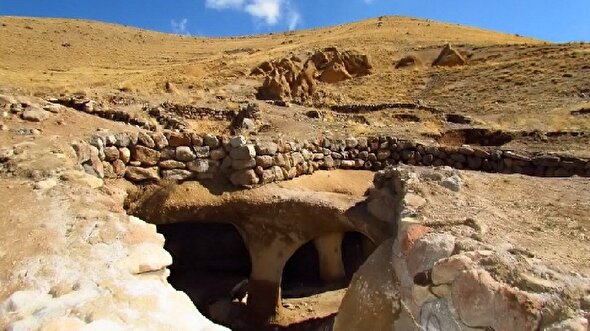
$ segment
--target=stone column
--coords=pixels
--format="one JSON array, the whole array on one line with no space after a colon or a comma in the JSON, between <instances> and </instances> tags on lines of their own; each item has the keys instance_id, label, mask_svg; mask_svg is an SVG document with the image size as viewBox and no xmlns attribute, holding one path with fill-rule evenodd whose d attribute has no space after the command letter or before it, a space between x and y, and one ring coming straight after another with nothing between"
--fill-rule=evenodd
<instances>
[{"instance_id":1,"label":"stone column","mask_svg":"<svg viewBox=\"0 0 590 331\"><path fill-rule=\"evenodd\" d=\"M333 233L319 237L313 241L318 252L320 269L320 277L325 283L332 284L341 282L345 280L345 271L342 256L341 246L344 233Z\"/></svg>"},{"instance_id":2,"label":"stone column","mask_svg":"<svg viewBox=\"0 0 590 331\"><path fill-rule=\"evenodd\" d=\"M279 315L282 308L281 299L281 280L284 267L287 261L303 243L285 240L283 242L280 237L268 244L268 240L252 241L249 247L251 259L252 269L248 285L248 293L247 306L254 323L264 324L272 320Z\"/></svg>"}]
</instances>

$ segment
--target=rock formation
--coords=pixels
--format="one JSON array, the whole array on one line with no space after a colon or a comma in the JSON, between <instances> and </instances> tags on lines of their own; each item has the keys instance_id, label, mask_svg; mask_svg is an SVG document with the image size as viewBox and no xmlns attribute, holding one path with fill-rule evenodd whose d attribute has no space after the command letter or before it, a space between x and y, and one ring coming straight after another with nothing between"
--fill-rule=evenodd
<instances>
[{"instance_id":1,"label":"rock formation","mask_svg":"<svg viewBox=\"0 0 590 331\"><path fill-rule=\"evenodd\" d=\"M439 55L432 64L434 66L444 66L449 67L454 66L463 65L467 63L467 61L463 55L457 50L452 47L451 44L447 44L443 49Z\"/></svg>"},{"instance_id":2,"label":"rock formation","mask_svg":"<svg viewBox=\"0 0 590 331\"><path fill-rule=\"evenodd\" d=\"M316 52L304 62L299 57L293 56L272 61L265 61L251 71L251 75L264 75L265 79L258 91L257 98L268 100L305 100L313 96L317 88L317 82L335 83L356 77L370 74L372 67L368 56L354 51L347 51L341 52L333 46Z\"/></svg>"}]
</instances>

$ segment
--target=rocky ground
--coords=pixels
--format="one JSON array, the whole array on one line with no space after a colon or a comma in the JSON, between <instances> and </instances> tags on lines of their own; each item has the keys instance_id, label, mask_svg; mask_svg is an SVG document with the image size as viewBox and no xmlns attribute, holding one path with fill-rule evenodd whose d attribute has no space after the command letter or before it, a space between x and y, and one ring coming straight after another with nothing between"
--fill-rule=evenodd
<instances>
[{"instance_id":1,"label":"rocky ground","mask_svg":"<svg viewBox=\"0 0 590 331\"><path fill-rule=\"evenodd\" d=\"M111 180L87 164L101 164L109 155L90 154L81 163L79 147L98 134L123 132L148 138L138 145L158 144L151 138L166 130L180 136L186 132L216 137L240 134L253 139L311 140L383 135L411 140L428 146L494 148L510 153L568 155L578 160L590 157L590 92L588 88L590 48L587 44L551 44L536 40L436 22L395 17L388 17L323 29L262 36L213 39L169 35L94 22L71 20L0 17L0 198L0 296L0 327L14 330L115 329L224 329L203 318L186 295L167 284L167 267L173 262L154 227L126 213L130 201L145 189L124 179L149 177L144 163L118 149L110 162L127 157L136 173L129 174L125 168ZM400 297L409 315L420 324L448 323L466 330L490 327L496 330L511 329L488 318L511 312L506 293L521 294L532 305L519 328L585 330L589 325L582 319L590 312L590 182L581 167L576 176L555 178L462 170L413 168L397 239L380 248L353 280L350 295L342 290L301 299L285 299L282 326L304 323L312 317L330 325L343 297L346 314L356 314L377 302L395 307ZM196 182L175 188L178 198L167 208L177 208L186 199L241 199L264 202L282 194L308 201L366 201L375 172L355 170L320 171L288 181L281 181L318 170L308 165L305 171L293 166L295 176L273 174L273 183L247 191L237 190L227 182L202 185ZM435 263L461 268L465 283L486 285L478 292L494 292L495 315L481 316L467 309L471 304L453 278L436 280ZM415 244L427 251L432 243L454 248L418 267L393 252L408 254ZM400 295L362 302L363 286L380 291L395 289ZM193 145L192 141L180 157L192 163L208 144ZM360 320L357 329L375 329L373 322L395 322L404 312L392 319ZM399 280L375 277L375 270L394 270ZM451 305L453 320L442 321L437 314ZM354 329L343 314L335 329ZM389 199L377 207L393 208ZM410 244L399 248L404 235ZM266 175L253 172L256 182ZM417 275L427 277L416 285Z\"/></svg>"}]
</instances>

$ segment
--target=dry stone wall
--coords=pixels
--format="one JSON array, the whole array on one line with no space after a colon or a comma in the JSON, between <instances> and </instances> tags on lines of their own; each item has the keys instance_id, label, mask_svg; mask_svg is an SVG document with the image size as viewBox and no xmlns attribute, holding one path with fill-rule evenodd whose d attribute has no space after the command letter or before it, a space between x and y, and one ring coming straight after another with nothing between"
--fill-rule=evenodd
<instances>
[{"instance_id":1,"label":"dry stone wall","mask_svg":"<svg viewBox=\"0 0 590 331\"><path fill-rule=\"evenodd\" d=\"M158 131L154 132L98 132L85 142L77 142L73 144L80 162L88 172L101 177L114 178L123 177L134 182L165 179L174 180L209 179L219 175L227 177L235 186L249 186L291 179L321 169L361 169L377 171L391 165L402 164L429 166L449 166L453 168L505 173L517 173L534 176L590 176L590 163L588 159L565 155L547 154L530 154L488 147L456 146L428 146L418 143L393 137L366 137L339 139L321 138L311 141L296 142L278 139L273 141L249 140L242 136L218 136L207 134L203 135L191 132Z\"/></svg>"}]
</instances>

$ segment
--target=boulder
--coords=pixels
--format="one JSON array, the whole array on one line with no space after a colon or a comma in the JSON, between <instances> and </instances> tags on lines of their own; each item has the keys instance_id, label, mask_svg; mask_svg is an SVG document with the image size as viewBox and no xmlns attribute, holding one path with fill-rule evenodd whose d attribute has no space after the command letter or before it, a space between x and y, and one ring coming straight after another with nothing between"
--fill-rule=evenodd
<instances>
[{"instance_id":1,"label":"boulder","mask_svg":"<svg viewBox=\"0 0 590 331\"><path fill-rule=\"evenodd\" d=\"M31 107L27 107L21 115L22 119L33 122L41 122L45 120L49 117L49 113L42 109L35 106L29 106Z\"/></svg>"},{"instance_id":2,"label":"boulder","mask_svg":"<svg viewBox=\"0 0 590 331\"><path fill-rule=\"evenodd\" d=\"M393 238L382 243L356 272L343 299L332 330L339 331L396 330L419 330L414 320L400 300L399 285L392 263L392 252Z\"/></svg>"},{"instance_id":3,"label":"boulder","mask_svg":"<svg viewBox=\"0 0 590 331\"><path fill-rule=\"evenodd\" d=\"M415 56L413 55L408 55L410 56L406 56L399 60L395 66L396 69L403 68L411 67L422 66L422 61Z\"/></svg>"}]
</instances>

